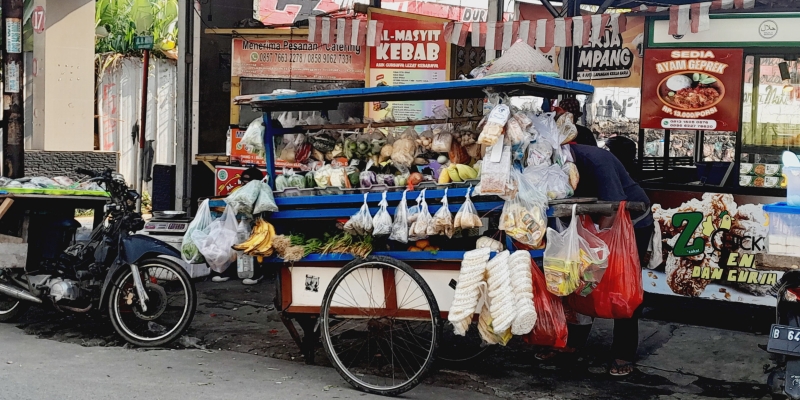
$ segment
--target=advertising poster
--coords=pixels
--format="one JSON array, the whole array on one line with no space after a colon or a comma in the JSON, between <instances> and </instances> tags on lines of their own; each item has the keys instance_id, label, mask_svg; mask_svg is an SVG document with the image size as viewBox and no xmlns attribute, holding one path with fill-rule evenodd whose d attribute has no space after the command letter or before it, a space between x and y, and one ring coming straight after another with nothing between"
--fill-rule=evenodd
<instances>
[{"instance_id":1,"label":"advertising poster","mask_svg":"<svg viewBox=\"0 0 800 400\"><path fill-rule=\"evenodd\" d=\"M763 197L737 196L719 193L683 193L665 192L648 193L653 201L653 214L657 228L661 232L662 253L652 255L657 259L643 270L643 283L645 291L653 293L691 297L769 306L776 306L774 287L780 280L783 270L759 263L757 255L766 252L769 223L768 215L762 210L762 205L777 200Z\"/></svg>"},{"instance_id":2,"label":"advertising poster","mask_svg":"<svg viewBox=\"0 0 800 400\"><path fill-rule=\"evenodd\" d=\"M235 191L241 186L241 182L239 180L243 172L249 168L247 167L223 166L216 166L215 179L215 196L226 196ZM265 175L266 173L266 169L259 168Z\"/></svg>"},{"instance_id":3,"label":"advertising poster","mask_svg":"<svg viewBox=\"0 0 800 400\"><path fill-rule=\"evenodd\" d=\"M252 165L265 166L265 158L252 154L246 151L245 147L241 142L242 139L246 131L238 128L230 128L231 141L230 160L245 165Z\"/></svg>"},{"instance_id":4,"label":"advertising poster","mask_svg":"<svg viewBox=\"0 0 800 400\"><path fill-rule=\"evenodd\" d=\"M447 81L449 76L449 46L444 39L443 30L443 20L426 17L411 18L400 16L396 12L378 11L372 10L370 16L371 20L378 20L384 23L383 35L378 45L369 49L369 70L366 84L368 87L400 85ZM388 118L396 121L421 119L434 116L434 108L445 104L444 100L433 101L381 102L375 102L367 105L366 116L376 121L382 121Z\"/></svg>"},{"instance_id":5,"label":"advertising poster","mask_svg":"<svg viewBox=\"0 0 800 400\"><path fill-rule=\"evenodd\" d=\"M232 76L255 78L281 78L325 80L344 80L363 81L366 61L365 48L360 46L310 43L305 40L251 39L234 38L232 53Z\"/></svg>"},{"instance_id":6,"label":"advertising poster","mask_svg":"<svg viewBox=\"0 0 800 400\"><path fill-rule=\"evenodd\" d=\"M577 80L591 84L597 88L602 87L632 87L639 88L641 84L643 45L645 17L627 17L627 29L622 33L613 34L610 23L599 36L599 40L583 47L579 47L575 59Z\"/></svg>"},{"instance_id":7,"label":"advertising poster","mask_svg":"<svg viewBox=\"0 0 800 400\"><path fill-rule=\"evenodd\" d=\"M743 49L649 49L645 52L644 63L644 79L642 85L641 128L722 131L739 131L743 61Z\"/></svg>"}]
</instances>

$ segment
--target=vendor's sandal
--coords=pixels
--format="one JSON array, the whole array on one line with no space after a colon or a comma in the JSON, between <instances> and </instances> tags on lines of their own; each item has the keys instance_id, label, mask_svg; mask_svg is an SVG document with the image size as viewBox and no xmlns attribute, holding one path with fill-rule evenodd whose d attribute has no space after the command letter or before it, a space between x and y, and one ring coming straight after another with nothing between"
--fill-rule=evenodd
<instances>
[{"instance_id":1,"label":"vendor's sandal","mask_svg":"<svg viewBox=\"0 0 800 400\"><path fill-rule=\"evenodd\" d=\"M633 372L634 368L633 363L627 361L619 360L613 360L611 364L609 369L609 373L611 376L622 377L627 376Z\"/></svg>"}]
</instances>

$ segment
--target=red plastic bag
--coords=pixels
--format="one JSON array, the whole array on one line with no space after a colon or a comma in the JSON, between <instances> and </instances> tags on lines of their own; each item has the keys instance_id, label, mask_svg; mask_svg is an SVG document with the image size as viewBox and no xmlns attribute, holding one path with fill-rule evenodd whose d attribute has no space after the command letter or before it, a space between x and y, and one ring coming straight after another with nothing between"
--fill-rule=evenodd
<instances>
[{"instance_id":1,"label":"red plastic bag","mask_svg":"<svg viewBox=\"0 0 800 400\"><path fill-rule=\"evenodd\" d=\"M609 249L608 267L602 279L595 289L586 297L572 294L569 298L569 304L576 312L595 317L611 319L623 319L632 317L633 313L643 300L643 291L640 262L633 225L624 202L621 202L614 222L611 229L599 232L595 234L608 245ZM584 227L591 231L595 230L591 221L587 217L584 221Z\"/></svg>"},{"instance_id":2,"label":"red plastic bag","mask_svg":"<svg viewBox=\"0 0 800 400\"><path fill-rule=\"evenodd\" d=\"M533 283L534 305L538 315L536 323L532 332L523 338L526 343L535 345L548 346L556 348L562 348L566 347L568 335L566 321L561 298L550 293L547 289L544 273L533 260L531 267L533 278Z\"/></svg>"}]
</instances>

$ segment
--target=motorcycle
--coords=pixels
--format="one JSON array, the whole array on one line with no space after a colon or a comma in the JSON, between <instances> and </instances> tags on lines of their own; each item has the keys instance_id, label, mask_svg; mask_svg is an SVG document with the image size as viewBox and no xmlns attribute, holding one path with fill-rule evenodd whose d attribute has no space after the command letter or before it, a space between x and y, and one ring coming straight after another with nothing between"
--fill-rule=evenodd
<instances>
[{"instance_id":1,"label":"motorcycle","mask_svg":"<svg viewBox=\"0 0 800 400\"><path fill-rule=\"evenodd\" d=\"M88 176L109 193L110 199L104 207L105 220L94 229L89 240L80 242L73 240L56 256L22 268L0 269L0 322L15 321L26 312L30 305L39 304L64 312L85 313L93 310L107 313L116 331L125 341L140 347L156 347L165 345L180 337L190 325L196 309L196 290L190 277L180 263L180 252L163 242L149 236L133 234L144 227L143 216L135 211L140 194L129 189L122 176L109 170L100 173L78 168L77 173Z\"/></svg>"},{"instance_id":2,"label":"motorcycle","mask_svg":"<svg viewBox=\"0 0 800 400\"><path fill-rule=\"evenodd\" d=\"M771 325L767 347L759 346L771 354L771 358L775 364L770 368L765 366L765 372L769 372L768 383L773 399L800 399L800 271L785 272L777 286L776 324Z\"/></svg>"}]
</instances>

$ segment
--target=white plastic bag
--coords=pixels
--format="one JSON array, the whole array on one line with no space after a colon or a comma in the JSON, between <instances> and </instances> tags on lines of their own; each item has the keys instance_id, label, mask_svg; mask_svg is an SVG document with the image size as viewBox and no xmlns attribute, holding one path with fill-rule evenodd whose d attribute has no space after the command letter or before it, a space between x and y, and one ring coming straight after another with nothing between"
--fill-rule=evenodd
<instances>
[{"instance_id":1,"label":"white plastic bag","mask_svg":"<svg viewBox=\"0 0 800 400\"><path fill-rule=\"evenodd\" d=\"M509 175L511 167L511 146L505 146L499 142L494 146L488 148L482 164L481 170L480 195L509 195L508 187ZM497 153L501 154L499 158L494 157Z\"/></svg>"},{"instance_id":2,"label":"white plastic bag","mask_svg":"<svg viewBox=\"0 0 800 400\"><path fill-rule=\"evenodd\" d=\"M249 218L253 217L254 207L257 202L262 186L260 181L251 181L244 186L236 190L225 199L226 204L232 207L235 214L241 214Z\"/></svg>"},{"instance_id":3,"label":"white plastic bag","mask_svg":"<svg viewBox=\"0 0 800 400\"><path fill-rule=\"evenodd\" d=\"M343 227L344 231L351 234L362 236L370 235L373 230L372 216L371 216L367 202L368 193L364 193L364 203L358 212L350 218L350 219Z\"/></svg>"},{"instance_id":4,"label":"white plastic bag","mask_svg":"<svg viewBox=\"0 0 800 400\"><path fill-rule=\"evenodd\" d=\"M404 243L408 243L409 230L408 211L406 195L409 190L404 190L401 200L396 209L391 233L389 239Z\"/></svg>"},{"instance_id":5,"label":"white plastic bag","mask_svg":"<svg viewBox=\"0 0 800 400\"><path fill-rule=\"evenodd\" d=\"M209 200L205 200L200 206L197 213L187 229L182 241L181 250L182 256L185 261L191 264L199 264L205 262L203 256L199 251L196 244L192 238L192 234L196 231L203 231L207 232L209 225L213 222L213 218L210 213Z\"/></svg>"},{"instance_id":6,"label":"white plastic bag","mask_svg":"<svg viewBox=\"0 0 800 400\"><path fill-rule=\"evenodd\" d=\"M576 217L576 205L573 205L572 219L570 225L561 233L551 228L547 228L547 244L544 255L544 274L548 291L557 296L566 296L576 291L580 285L580 244L577 226L580 223Z\"/></svg>"},{"instance_id":7,"label":"white plastic bag","mask_svg":"<svg viewBox=\"0 0 800 400\"><path fill-rule=\"evenodd\" d=\"M388 203L386 199L387 193L383 191L382 195L382 199L379 204L380 208L373 218L372 222L373 228L373 235L377 236L381 236L388 235L392 233L392 219L390 215L387 210Z\"/></svg>"},{"instance_id":8,"label":"white plastic bag","mask_svg":"<svg viewBox=\"0 0 800 400\"><path fill-rule=\"evenodd\" d=\"M540 248L547 228L547 198L541 190L534 185L521 173L512 168L511 179L517 181L518 191L515 197L505 202L501 216L499 228L515 240L532 248Z\"/></svg>"},{"instance_id":9,"label":"white plastic bag","mask_svg":"<svg viewBox=\"0 0 800 400\"><path fill-rule=\"evenodd\" d=\"M254 272L254 263L253 256L246 255L241 251L236 251L237 263L237 274L240 279L252 279ZM237 231L237 239L235 244L240 244L244 242L249 238L251 231L251 224L249 220L244 219L238 224Z\"/></svg>"},{"instance_id":10,"label":"white plastic bag","mask_svg":"<svg viewBox=\"0 0 800 400\"><path fill-rule=\"evenodd\" d=\"M274 199L273 192L268 182L269 178L267 175L260 183L259 188L259 192L253 211L254 214L259 214L265 212L277 212L278 208Z\"/></svg>"},{"instance_id":11,"label":"white plastic bag","mask_svg":"<svg viewBox=\"0 0 800 400\"><path fill-rule=\"evenodd\" d=\"M486 124L483 127L478 139L478 143L489 146L494 145L503 134L507 122L510 116L510 109L507 105L501 104L493 108L491 112L488 116Z\"/></svg>"},{"instance_id":12,"label":"white plastic bag","mask_svg":"<svg viewBox=\"0 0 800 400\"><path fill-rule=\"evenodd\" d=\"M236 253L231 247L236 243L237 237L237 227L236 214L232 206L227 206L222 216L211 223L208 227L208 232L197 230L192 232L191 236L199 251L203 256L211 269L219 273L224 272L235 258Z\"/></svg>"},{"instance_id":13,"label":"white plastic bag","mask_svg":"<svg viewBox=\"0 0 800 400\"><path fill-rule=\"evenodd\" d=\"M264 136L265 128L261 116L252 121L245 132L240 142L247 152L259 156L264 157L266 153L265 151Z\"/></svg>"},{"instance_id":14,"label":"white plastic bag","mask_svg":"<svg viewBox=\"0 0 800 400\"><path fill-rule=\"evenodd\" d=\"M553 200L571 197L574 193L572 186L570 184L570 178L565 172L559 164L532 166L525 168L523 173L535 187L539 188L544 191L549 199Z\"/></svg>"},{"instance_id":15,"label":"white plastic bag","mask_svg":"<svg viewBox=\"0 0 800 400\"><path fill-rule=\"evenodd\" d=\"M432 221L428 228L427 232L429 236L436 235L444 235L451 239L454 233L453 218L452 214L449 209L447 194L448 189L446 187L441 207L433 216Z\"/></svg>"}]
</instances>

